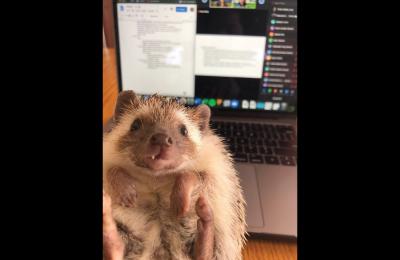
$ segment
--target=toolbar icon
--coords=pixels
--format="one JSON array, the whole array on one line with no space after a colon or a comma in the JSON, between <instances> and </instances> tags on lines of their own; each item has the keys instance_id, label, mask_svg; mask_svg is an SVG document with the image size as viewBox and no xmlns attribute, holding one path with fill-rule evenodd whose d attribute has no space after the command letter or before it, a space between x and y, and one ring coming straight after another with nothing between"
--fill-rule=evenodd
<instances>
[{"instance_id":1,"label":"toolbar icon","mask_svg":"<svg viewBox=\"0 0 400 260\"><path fill-rule=\"evenodd\" d=\"M280 103L273 103L272 108L272 110L277 111L278 111L280 107Z\"/></svg>"},{"instance_id":2,"label":"toolbar icon","mask_svg":"<svg viewBox=\"0 0 400 260\"><path fill-rule=\"evenodd\" d=\"M202 102L201 98L195 98L194 103L196 105L200 105Z\"/></svg>"},{"instance_id":3,"label":"toolbar icon","mask_svg":"<svg viewBox=\"0 0 400 260\"><path fill-rule=\"evenodd\" d=\"M250 109L256 109L256 101L252 100L250 100Z\"/></svg>"},{"instance_id":4,"label":"toolbar icon","mask_svg":"<svg viewBox=\"0 0 400 260\"><path fill-rule=\"evenodd\" d=\"M231 107L235 109L239 107L239 101L237 100L232 100L231 103Z\"/></svg>"},{"instance_id":5,"label":"toolbar icon","mask_svg":"<svg viewBox=\"0 0 400 260\"><path fill-rule=\"evenodd\" d=\"M216 100L212 98L213 99L209 99L208 104L210 107L214 107L216 104Z\"/></svg>"},{"instance_id":6,"label":"toolbar icon","mask_svg":"<svg viewBox=\"0 0 400 260\"><path fill-rule=\"evenodd\" d=\"M230 107L230 100L229 99L225 99L223 102L223 107Z\"/></svg>"},{"instance_id":7,"label":"toolbar icon","mask_svg":"<svg viewBox=\"0 0 400 260\"><path fill-rule=\"evenodd\" d=\"M190 105L194 105L194 99L192 98L187 98L187 105L192 106Z\"/></svg>"},{"instance_id":8,"label":"toolbar icon","mask_svg":"<svg viewBox=\"0 0 400 260\"><path fill-rule=\"evenodd\" d=\"M247 100L243 100L242 103L242 108L244 109L248 109L249 107L249 101Z\"/></svg>"},{"instance_id":9,"label":"toolbar icon","mask_svg":"<svg viewBox=\"0 0 400 260\"><path fill-rule=\"evenodd\" d=\"M258 102L257 103L256 108L262 110L260 109L264 109L265 105L265 103L260 101Z\"/></svg>"},{"instance_id":10,"label":"toolbar icon","mask_svg":"<svg viewBox=\"0 0 400 260\"><path fill-rule=\"evenodd\" d=\"M186 98L182 97L180 98L179 98L178 102L183 105L185 105L187 102Z\"/></svg>"},{"instance_id":11,"label":"toolbar icon","mask_svg":"<svg viewBox=\"0 0 400 260\"><path fill-rule=\"evenodd\" d=\"M286 111L287 109L288 104L286 102L282 102L281 105L281 109L282 111Z\"/></svg>"},{"instance_id":12,"label":"toolbar icon","mask_svg":"<svg viewBox=\"0 0 400 260\"><path fill-rule=\"evenodd\" d=\"M265 102L265 104L264 109L267 110L272 110L272 102Z\"/></svg>"}]
</instances>

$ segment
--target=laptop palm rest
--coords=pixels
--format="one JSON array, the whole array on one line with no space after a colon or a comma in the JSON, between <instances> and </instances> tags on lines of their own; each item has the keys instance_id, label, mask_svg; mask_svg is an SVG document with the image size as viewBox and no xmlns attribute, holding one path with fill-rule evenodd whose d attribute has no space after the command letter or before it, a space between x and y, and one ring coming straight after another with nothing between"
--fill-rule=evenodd
<instances>
[{"instance_id":1,"label":"laptop palm rest","mask_svg":"<svg viewBox=\"0 0 400 260\"><path fill-rule=\"evenodd\" d=\"M248 227L263 227L264 223L262 213L261 203L260 201L258 189L256 171L254 165L236 164L236 168L239 173L240 178L242 187L244 192L244 196L247 204L246 207L246 219Z\"/></svg>"}]
</instances>

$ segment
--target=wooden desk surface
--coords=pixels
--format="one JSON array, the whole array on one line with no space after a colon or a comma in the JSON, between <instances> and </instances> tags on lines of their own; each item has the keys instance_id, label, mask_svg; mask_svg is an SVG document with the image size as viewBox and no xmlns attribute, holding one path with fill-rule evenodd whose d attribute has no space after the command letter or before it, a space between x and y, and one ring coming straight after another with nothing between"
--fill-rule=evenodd
<instances>
[{"instance_id":1,"label":"wooden desk surface","mask_svg":"<svg viewBox=\"0 0 400 260\"><path fill-rule=\"evenodd\" d=\"M243 260L297 260L297 242L287 242L267 240L251 239L248 242L243 252ZM103 49L103 124L112 116L118 92L117 86L118 84L116 72L116 68L115 53L114 49Z\"/></svg>"}]
</instances>

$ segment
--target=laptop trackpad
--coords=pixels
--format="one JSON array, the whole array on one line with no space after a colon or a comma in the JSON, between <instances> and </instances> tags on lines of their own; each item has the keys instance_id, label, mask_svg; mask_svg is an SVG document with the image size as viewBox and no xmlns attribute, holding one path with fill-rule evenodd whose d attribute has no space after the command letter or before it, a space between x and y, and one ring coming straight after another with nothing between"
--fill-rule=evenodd
<instances>
[{"instance_id":1,"label":"laptop trackpad","mask_svg":"<svg viewBox=\"0 0 400 260\"><path fill-rule=\"evenodd\" d=\"M264 225L262 214L261 206L258 189L255 167L251 165L237 164L236 168L239 173L240 178L242 187L244 192L244 196L247 204L246 209L246 219L248 227L263 227Z\"/></svg>"}]
</instances>

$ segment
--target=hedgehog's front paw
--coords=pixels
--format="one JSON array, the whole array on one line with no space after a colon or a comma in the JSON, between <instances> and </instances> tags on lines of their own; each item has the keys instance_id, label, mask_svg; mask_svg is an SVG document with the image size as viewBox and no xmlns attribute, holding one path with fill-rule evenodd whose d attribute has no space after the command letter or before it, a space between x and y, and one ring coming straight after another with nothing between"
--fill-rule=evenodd
<instances>
[{"instance_id":1,"label":"hedgehog's front paw","mask_svg":"<svg viewBox=\"0 0 400 260\"><path fill-rule=\"evenodd\" d=\"M172 211L176 216L180 217L184 217L189 211L191 206L190 201L191 203L191 196L196 184L198 180L196 175L189 173L185 173L177 176L170 198L170 207Z\"/></svg>"},{"instance_id":2,"label":"hedgehog's front paw","mask_svg":"<svg viewBox=\"0 0 400 260\"><path fill-rule=\"evenodd\" d=\"M190 205L189 195L185 193L183 189L178 188L174 188L171 194L170 199L170 207L172 212L175 216L182 217L189 211Z\"/></svg>"}]
</instances>

